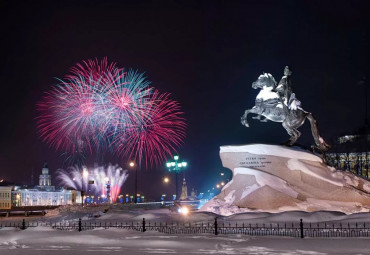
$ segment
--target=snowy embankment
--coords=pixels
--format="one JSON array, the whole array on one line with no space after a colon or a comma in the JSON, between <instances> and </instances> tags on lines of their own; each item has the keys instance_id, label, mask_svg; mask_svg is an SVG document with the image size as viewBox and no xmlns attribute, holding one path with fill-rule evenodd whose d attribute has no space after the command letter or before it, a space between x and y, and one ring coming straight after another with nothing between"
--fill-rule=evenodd
<instances>
[{"instance_id":1,"label":"snowy embankment","mask_svg":"<svg viewBox=\"0 0 370 255\"><path fill-rule=\"evenodd\" d=\"M20 216L12 217L0 217L0 224L19 223L25 218L26 222L35 223L58 223L77 222L80 217L83 222L102 222L123 223L140 222L145 218L146 222L161 223L183 222L198 223L213 223L216 217L221 222L236 224L249 223L253 224L284 223L298 223L302 218L305 223L318 223L322 222L333 223L370 223L370 213L361 213L347 214L335 211L318 211L314 212L294 211L289 211L276 213L262 212L249 212L241 213L225 216L216 214L211 212L197 211L192 212L185 216L167 208L157 209L148 209L132 210L123 209L118 206L113 205L109 206L104 206L83 208L79 206L66 206L58 208L48 212L45 216L36 216L24 217Z\"/></svg>"},{"instance_id":2,"label":"snowy embankment","mask_svg":"<svg viewBox=\"0 0 370 255\"><path fill-rule=\"evenodd\" d=\"M24 230L9 227L0 229L0 255L15 254L51 254L55 255L64 254L78 254L107 252L121 254L165 254L169 253L182 254L369 254L369 238L310 238L270 237L253 237L245 235L223 235L215 236L211 234L184 234L180 235L160 233L156 231L148 231L144 233L133 230L128 230L111 228L107 229L99 228L79 232L75 230L70 231L53 229L49 227L31 227ZM335 222L349 223L363 222L370 223L370 213L361 213L349 215L338 212L298 212L294 211L278 213L264 213L252 212L227 216L222 216L207 212L193 212L186 216L180 215L167 209L145 210L124 209L119 206L82 208L75 206L55 209L43 217L27 217L25 221L42 222L57 222L76 221L80 216L87 221L127 222L134 221L141 221L143 217L149 222L190 222L195 223L208 222L212 223L217 215L219 222L235 224L245 223L260 224L291 222L298 223L301 218L306 222ZM12 217L10 218L1 218L1 223L22 221L23 217Z\"/></svg>"},{"instance_id":3,"label":"snowy embankment","mask_svg":"<svg viewBox=\"0 0 370 255\"><path fill-rule=\"evenodd\" d=\"M242 235L219 236L198 234L192 235L171 235L150 231L144 233L119 229L97 229L80 232L74 231L62 231L49 228L39 227L22 230L11 228L6 228L0 229L0 254L5 255L21 254L34 255L44 255L51 254L55 255L68 254L99 254L103 253L126 254L134 255L139 254L249 254L288 254L292 255L297 254L303 255L326 254L370 254L369 247L369 239L354 238L350 239L339 238L335 239L304 238L306 239L277 237L253 237Z\"/></svg>"}]
</instances>

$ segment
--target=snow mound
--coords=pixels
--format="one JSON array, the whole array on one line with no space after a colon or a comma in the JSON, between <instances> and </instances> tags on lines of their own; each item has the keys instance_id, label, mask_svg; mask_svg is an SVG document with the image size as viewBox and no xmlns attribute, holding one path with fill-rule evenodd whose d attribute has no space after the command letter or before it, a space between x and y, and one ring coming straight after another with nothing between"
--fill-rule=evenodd
<instances>
[{"instance_id":1,"label":"snow mound","mask_svg":"<svg viewBox=\"0 0 370 255\"><path fill-rule=\"evenodd\" d=\"M305 212L326 211L336 211L348 214L370 211L370 182L360 178L348 172L340 171L326 165L320 157L297 148L290 148L283 146L256 144L237 146L222 146L219 151L223 166L233 170L233 179L222 190L220 194L203 206L201 210L208 211L223 215L231 215L236 213L257 212L268 212L301 211Z\"/></svg>"}]
</instances>

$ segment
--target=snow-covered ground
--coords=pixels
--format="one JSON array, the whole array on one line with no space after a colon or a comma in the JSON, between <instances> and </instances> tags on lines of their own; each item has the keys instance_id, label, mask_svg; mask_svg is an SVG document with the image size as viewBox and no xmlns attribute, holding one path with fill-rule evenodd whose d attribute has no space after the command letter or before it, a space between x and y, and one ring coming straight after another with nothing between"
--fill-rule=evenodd
<instances>
[{"instance_id":1,"label":"snow-covered ground","mask_svg":"<svg viewBox=\"0 0 370 255\"><path fill-rule=\"evenodd\" d=\"M104 253L131 254L273 254L370 254L370 238L310 238L270 237L255 237L243 235L220 235L216 236L209 234L166 234L155 231L148 231L144 233L133 230L116 229L112 228L108 229L99 228L79 232L75 230L70 231L53 229L49 227L34 227L23 230L8 227L0 229L0 255L15 254L51 254L55 255L64 254ZM46 216L36 216L25 218L28 222L56 222L77 221L78 217L86 221L95 220L113 222L128 221L140 221L144 218L151 222L179 222L183 221L190 222L213 222L216 215L220 222L237 223L278 223L289 222L298 223L301 218L306 222L335 222L349 223L361 222L370 223L370 213L361 213L348 215L338 212L314 212L310 213L294 211L279 213L247 213L228 216L221 216L206 212L193 212L187 216L182 216L168 209L146 209L123 208L119 206L106 206L86 208L75 206L66 206L49 212ZM0 224L20 221L25 217L14 217L4 218L0 218Z\"/></svg>"},{"instance_id":2,"label":"snow-covered ground","mask_svg":"<svg viewBox=\"0 0 370 255\"><path fill-rule=\"evenodd\" d=\"M307 238L303 239L295 238L269 237L253 237L241 235L222 236L204 235L171 235L148 231L144 233L133 231L114 229L97 229L80 232L74 231L66 231L54 230L50 228L38 227L24 230L9 228L0 229L0 254L4 255L11 254L26 254L30 255L43 254L51 254L55 255L64 254L105 254L109 253L118 254L237 254L348 254L370 254L370 240L357 238L347 239L313 239Z\"/></svg>"}]
</instances>

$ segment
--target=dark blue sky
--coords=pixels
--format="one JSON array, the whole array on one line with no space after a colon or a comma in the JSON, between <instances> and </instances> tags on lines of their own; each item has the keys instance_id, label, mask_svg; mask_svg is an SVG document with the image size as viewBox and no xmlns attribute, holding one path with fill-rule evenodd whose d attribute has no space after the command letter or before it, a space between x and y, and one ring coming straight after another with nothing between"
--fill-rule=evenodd
<instances>
[{"instance_id":1,"label":"dark blue sky","mask_svg":"<svg viewBox=\"0 0 370 255\"><path fill-rule=\"evenodd\" d=\"M219 145L261 143L279 144L289 138L280 123L262 123L250 120L251 127L247 129L240 124L240 117L245 109L253 107L257 91L251 88L251 83L263 72L270 72L277 80L281 78L285 64L293 69L292 79L295 92L306 110L312 112L317 119L323 137L329 140L348 130L356 129L364 123L364 93L357 83L363 75L369 76L369 51L370 34L368 14L370 10L368 1L259 1L17 1L1 1L0 6L0 23L2 34L1 88L0 177L21 183L29 182L32 168L37 176L45 160L53 173L58 168L66 166L59 154L41 142L36 134L35 105L43 93L56 83L54 77L63 77L74 64L85 59L106 56L121 67L134 68L145 72L155 88L172 93L174 99L180 102L185 112L189 127L185 145L179 149L180 156L190 162L186 174L190 187L195 187L200 191L215 183L219 172L223 171L219 157ZM170 188L162 187L161 178L166 172L164 168L144 170L140 175L139 190L146 193L170 192ZM308 146L313 143L308 122L300 130L304 133L298 142ZM106 158L106 162L118 163L123 166L127 163L117 158ZM126 190L132 190L132 179L128 179ZM95 162L92 157L87 162Z\"/></svg>"}]
</instances>

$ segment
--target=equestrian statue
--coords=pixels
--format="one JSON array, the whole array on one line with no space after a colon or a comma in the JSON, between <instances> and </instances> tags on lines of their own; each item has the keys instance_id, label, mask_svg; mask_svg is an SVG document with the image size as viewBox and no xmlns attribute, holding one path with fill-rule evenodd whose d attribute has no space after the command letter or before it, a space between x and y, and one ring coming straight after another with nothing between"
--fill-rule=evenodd
<instances>
[{"instance_id":1,"label":"equestrian statue","mask_svg":"<svg viewBox=\"0 0 370 255\"><path fill-rule=\"evenodd\" d=\"M290 79L292 72L287 65L284 70L284 75L278 84L270 73L264 73L258 77L256 81L252 83L252 89L260 89L255 101L255 106L251 109L246 110L244 114L241 118L241 122L244 126L249 127L247 119L248 114L251 113L258 115L252 118L257 119L262 122L266 122L269 120L276 122L282 122L282 125L290 136L287 145L292 146L302 134L297 129L304 124L306 118L310 121L312 134L316 144L315 148L323 152L327 151L330 147L319 134L317 123L312 114L301 108L301 102L296 97L292 90L292 85Z\"/></svg>"}]
</instances>

